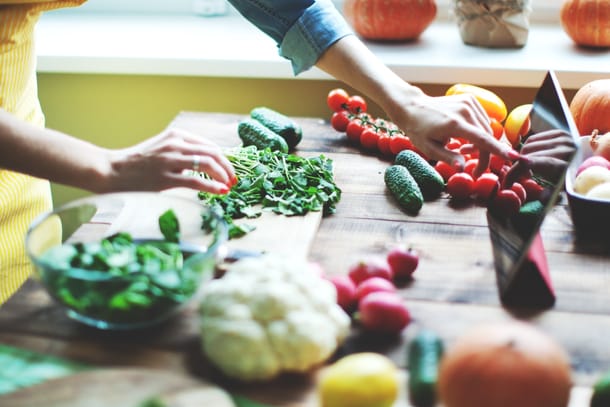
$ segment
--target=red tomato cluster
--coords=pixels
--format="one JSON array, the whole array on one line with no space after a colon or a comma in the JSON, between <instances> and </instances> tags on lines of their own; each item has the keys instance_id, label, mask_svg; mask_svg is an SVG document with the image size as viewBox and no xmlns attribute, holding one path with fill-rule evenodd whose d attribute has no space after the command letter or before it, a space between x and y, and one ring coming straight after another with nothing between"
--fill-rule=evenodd
<instances>
[{"instance_id":1,"label":"red tomato cluster","mask_svg":"<svg viewBox=\"0 0 610 407\"><path fill-rule=\"evenodd\" d=\"M395 283L411 278L419 263L417 252L401 246L396 246L387 252L385 257L381 256L371 257L358 261L351 266L347 274L334 276L329 278L336 288L337 292L337 303L347 312L356 315L359 323L367 331L390 334L398 334L407 326L411 319L410 314L398 292Z\"/></svg>"},{"instance_id":2,"label":"red tomato cluster","mask_svg":"<svg viewBox=\"0 0 610 407\"><path fill-rule=\"evenodd\" d=\"M446 183L445 191L454 199L459 201L473 199L486 204L498 212L509 216L518 212L521 206L526 202L539 199L543 188L532 178L524 178L508 186L501 188L506 174L512 163L494 155L491 156L490 163L488 170L477 178L474 177L474 170L479 162L476 152L472 153L472 148L458 139L450 139L446 146L453 151L460 152L466 160L463 171L458 172L454 167L440 161L435 164L435 168L443 177Z\"/></svg>"},{"instance_id":3,"label":"red tomato cluster","mask_svg":"<svg viewBox=\"0 0 610 407\"><path fill-rule=\"evenodd\" d=\"M333 112L330 121L331 125L336 131L345 133L347 138L353 143L360 146L367 151L378 152L386 156L394 156L403 150L408 149L416 150L408 136L392 122L381 118L374 117L368 113L366 101L359 95L350 95L343 89L338 88L330 91L327 97L327 104Z\"/></svg>"}]
</instances>

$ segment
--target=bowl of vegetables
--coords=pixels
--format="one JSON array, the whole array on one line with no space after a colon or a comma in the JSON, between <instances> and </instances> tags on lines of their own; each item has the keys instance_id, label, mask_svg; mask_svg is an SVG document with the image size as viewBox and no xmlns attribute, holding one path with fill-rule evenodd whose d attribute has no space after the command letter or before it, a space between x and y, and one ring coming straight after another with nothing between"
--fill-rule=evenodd
<instances>
[{"instance_id":1,"label":"bowl of vegetables","mask_svg":"<svg viewBox=\"0 0 610 407\"><path fill-rule=\"evenodd\" d=\"M610 132L603 135L596 134L581 137L578 152L568 169L566 176L566 191L570 212L575 233L580 238L608 239L608 231L610 227L610 149L604 146L610 147Z\"/></svg>"},{"instance_id":2,"label":"bowl of vegetables","mask_svg":"<svg viewBox=\"0 0 610 407\"><path fill-rule=\"evenodd\" d=\"M27 252L35 267L35 275L53 298L67 310L68 316L80 322L100 329L119 330L144 328L164 321L176 313L195 297L204 283L211 278L227 238L227 227L222 217L196 199L191 199L167 193L127 192L97 195L75 200L39 217L30 225L25 242Z\"/></svg>"}]
</instances>

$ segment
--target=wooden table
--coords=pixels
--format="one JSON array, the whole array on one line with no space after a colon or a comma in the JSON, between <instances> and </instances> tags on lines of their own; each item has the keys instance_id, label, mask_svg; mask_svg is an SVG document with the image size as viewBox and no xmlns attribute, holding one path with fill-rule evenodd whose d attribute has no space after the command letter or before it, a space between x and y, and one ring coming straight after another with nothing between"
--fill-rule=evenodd
<instances>
[{"instance_id":1,"label":"wooden table","mask_svg":"<svg viewBox=\"0 0 610 407\"><path fill-rule=\"evenodd\" d=\"M361 255L381 253L397 241L409 244L420 253L420 264L413 282L400 290L414 320L400 339L392 340L364 338L355 331L340 353L369 350L383 352L405 367L405 343L416 327L428 327L439 333L448 344L467 329L480 323L518 318L526 319L558 340L569 351L576 385L586 388L603 372L610 369L610 347L606 344L610 333L610 261L608 243L582 244L574 238L566 200L562 200L546 219L541 232L557 297L555 308L525 315L504 308L499 301L485 209L474 204L455 208L446 196L425 204L418 216L410 216L401 211L385 189L383 172L390 162L362 152L347 143L344 135L334 131L324 119L297 118L304 130L304 138L297 153L305 156L323 153L334 160L336 181L343 193L335 215L323 218L308 257L320 263L329 275L346 273L351 263ZM262 402L278 406L315 405L313 394L314 376L287 376L266 384L244 385L220 378L201 358L194 310L189 310L158 330L126 333L101 332L86 328L67 318L33 279L0 309L0 343L11 344L100 366L139 366L159 368L201 376ZM172 124L212 138L225 147L237 145L236 125L241 116L223 114L186 112L178 115ZM572 405L587 405L588 390L575 393Z\"/></svg>"}]
</instances>

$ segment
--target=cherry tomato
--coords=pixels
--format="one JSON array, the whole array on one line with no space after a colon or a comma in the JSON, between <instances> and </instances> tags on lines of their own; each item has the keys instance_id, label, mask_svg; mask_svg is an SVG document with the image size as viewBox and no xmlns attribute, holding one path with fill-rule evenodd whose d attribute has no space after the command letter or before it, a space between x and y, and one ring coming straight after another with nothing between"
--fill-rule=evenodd
<instances>
[{"instance_id":1,"label":"cherry tomato","mask_svg":"<svg viewBox=\"0 0 610 407\"><path fill-rule=\"evenodd\" d=\"M345 132L350 121L349 113L346 111L339 111L333 113L330 121L331 125L336 131L341 132Z\"/></svg>"},{"instance_id":2,"label":"cherry tomato","mask_svg":"<svg viewBox=\"0 0 610 407\"><path fill-rule=\"evenodd\" d=\"M486 201L490 199L500 187L499 177L495 174L491 172L483 174L476 179L474 185L473 192L476 198L482 201Z\"/></svg>"},{"instance_id":3,"label":"cherry tomato","mask_svg":"<svg viewBox=\"0 0 610 407\"><path fill-rule=\"evenodd\" d=\"M327 104L331 110L335 112L347 109L347 104L350 97L348 93L344 89L338 88L330 91L327 96Z\"/></svg>"},{"instance_id":4,"label":"cherry tomato","mask_svg":"<svg viewBox=\"0 0 610 407\"><path fill-rule=\"evenodd\" d=\"M446 191L453 199L460 200L464 200L468 198L472 195L474 187L474 181L473 177L469 174L465 172L458 172L451 176L448 180L446 186Z\"/></svg>"},{"instance_id":5,"label":"cherry tomato","mask_svg":"<svg viewBox=\"0 0 610 407\"><path fill-rule=\"evenodd\" d=\"M521 184L524 188L526 192L526 201L539 200L544 189L544 187L539 184L532 178L526 178L520 181Z\"/></svg>"},{"instance_id":6,"label":"cherry tomato","mask_svg":"<svg viewBox=\"0 0 610 407\"><path fill-rule=\"evenodd\" d=\"M349 97L349 98L347 102L347 107L350 112L358 114L359 113L363 113L367 111L367 105L365 100L361 96L356 95Z\"/></svg>"},{"instance_id":7,"label":"cherry tomato","mask_svg":"<svg viewBox=\"0 0 610 407\"><path fill-rule=\"evenodd\" d=\"M360 145L364 148L368 150L377 150L377 146L380 136L376 129L372 127L366 127L360 135Z\"/></svg>"},{"instance_id":8,"label":"cherry tomato","mask_svg":"<svg viewBox=\"0 0 610 407\"><path fill-rule=\"evenodd\" d=\"M413 149L413 145L410 139L406 136L402 134L396 134L391 138L390 145L390 149L392 154L397 155L400 151L408 149Z\"/></svg>"},{"instance_id":9,"label":"cherry tomato","mask_svg":"<svg viewBox=\"0 0 610 407\"><path fill-rule=\"evenodd\" d=\"M506 164L506 160L503 158L494 154L491 154L490 157L489 165L489 169L493 172L497 174L501 171L502 167Z\"/></svg>"},{"instance_id":10,"label":"cherry tomato","mask_svg":"<svg viewBox=\"0 0 610 407\"><path fill-rule=\"evenodd\" d=\"M384 155L391 156L392 154L390 147L391 138L392 138L388 133L384 132L380 133L379 138L377 142L377 147L380 152Z\"/></svg>"},{"instance_id":11,"label":"cherry tomato","mask_svg":"<svg viewBox=\"0 0 610 407\"><path fill-rule=\"evenodd\" d=\"M510 189L501 189L503 190L498 190L495 196L490 203L490 209L496 213L501 216L506 216L510 217L518 213L521 206L520 199L516 192Z\"/></svg>"},{"instance_id":12,"label":"cherry tomato","mask_svg":"<svg viewBox=\"0 0 610 407\"><path fill-rule=\"evenodd\" d=\"M357 118L349 122L346 128L346 134L349 140L356 144L360 144L360 136L364 130L365 126L362 120Z\"/></svg>"},{"instance_id":13,"label":"cherry tomato","mask_svg":"<svg viewBox=\"0 0 610 407\"><path fill-rule=\"evenodd\" d=\"M438 161L434 166L438 173L442 176L444 181L447 182L450 177L457 172L456 168L447 163L443 161Z\"/></svg>"},{"instance_id":14,"label":"cherry tomato","mask_svg":"<svg viewBox=\"0 0 610 407\"><path fill-rule=\"evenodd\" d=\"M527 193L525 187L521 184L518 182L514 182L510 187L510 189L514 191L519 197L521 205L526 202L527 197Z\"/></svg>"},{"instance_id":15,"label":"cherry tomato","mask_svg":"<svg viewBox=\"0 0 610 407\"><path fill-rule=\"evenodd\" d=\"M478 164L478 158L471 158L466 161L464 165L463 171L469 174L474 178L474 171Z\"/></svg>"},{"instance_id":16,"label":"cherry tomato","mask_svg":"<svg viewBox=\"0 0 610 407\"><path fill-rule=\"evenodd\" d=\"M462 143L459 139L455 138L450 138L448 142L445 145L446 148L450 150L456 150L460 148L462 144Z\"/></svg>"}]
</instances>

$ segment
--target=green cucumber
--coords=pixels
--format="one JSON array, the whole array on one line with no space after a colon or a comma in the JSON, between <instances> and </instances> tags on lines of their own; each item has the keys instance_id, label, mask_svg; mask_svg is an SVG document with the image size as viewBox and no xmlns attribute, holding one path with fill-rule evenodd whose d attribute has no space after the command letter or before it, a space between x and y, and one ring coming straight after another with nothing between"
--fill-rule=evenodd
<instances>
[{"instance_id":1,"label":"green cucumber","mask_svg":"<svg viewBox=\"0 0 610 407\"><path fill-rule=\"evenodd\" d=\"M250 113L251 118L255 119L280 136L286 141L290 150L294 149L298 143L302 140L302 129L294 120L272 109L265 107L255 107Z\"/></svg>"},{"instance_id":2,"label":"green cucumber","mask_svg":"<svg viewBox=\"0 0 610 407\"><path fill-rule=\"evenodd\" d=\"M412 214L418 213L423 205L424 199L421 191L417 183L406 167L399 165L392 165L385 169L384 180L386 185L401 207L406 211Z\"/></svg>"},{"instance_id":3,"label":"green cucumber","mask_svg":"<svg viewBox=\"0 0 610 407\"><path fill-rule=\"evenodd\" d=\"M412 404L416 407L431 407L437 404L437 387L439 366L444 350L443 342L436 334L430 331L425 330L419 332L409 345L408 352L408 386L409 398Z\"/></svg>"},{"instance_id":4,"label":"green cucumber","mask_svg":"<svg viewBox=\"0 0 610 407\"><path fill-rule=\"evenodd\" d=\"M445 187L445 183L442 177L434 167L425 159L420 155L414 151L406 149L399 152L395 158L394 165L401 165L407 168L419 186L425 199L428 200L438 197Z\"/></svg>"},{"instance_id":5,"label":"green cucumber","mask_svg":"<svg viewBox=\"0 0 610 407\"><path fill-rule=\"evenodd\" d=\"M288 153L289 149L288 145L283 138L258 121L251 118L247 118L239 122L238 127L238 134L244 146L254 145L260 150L267 148L269 148L274 151L279 151L284 153Z\"/></svg>"}]
</instances>

